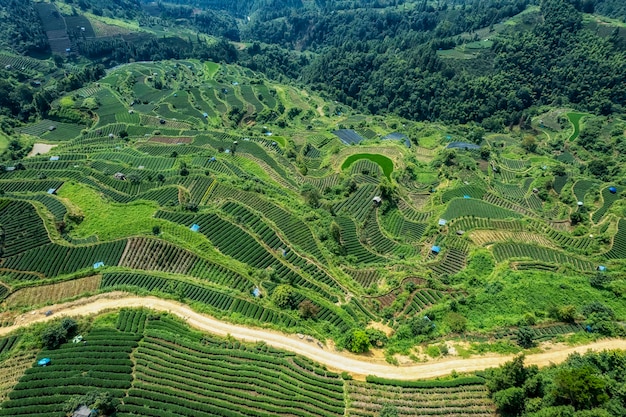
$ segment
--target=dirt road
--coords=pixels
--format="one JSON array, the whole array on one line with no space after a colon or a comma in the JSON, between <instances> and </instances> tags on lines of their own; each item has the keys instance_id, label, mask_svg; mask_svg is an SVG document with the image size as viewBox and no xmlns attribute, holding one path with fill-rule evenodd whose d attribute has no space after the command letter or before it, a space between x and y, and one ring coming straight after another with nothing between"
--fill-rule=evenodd
<instances>
[{"instance_id":1,"label":"dirt road","mask_svg":"<svg viewBox=\"0 0 626 417\"><path fill-rule=\"evenodd\" d=\"M325 347L321 347L312 339L305 337L301 339L296 335L290 335L267 329L254 328L223 322L209 316L195 312L185 305L169 300L164 300L153 297L139 297L117 292L91 297L86 299L44 308L37 311L24 314L18 318L15 325L10 327L0 328L0 336L31 323L48 321L60 316L90 315L126 307L146 307L154 310L169 312L183 319L192 327L221 336L229 335L242 341L251 342L263 341L271 346L300 354L325 365L330 369L337 371L345 371L360 379L369 374L388 378L405 380L438 377L450 374L453 370L459 372L470 372L498 366L512 358L512 356L494 355L475 357L467 359L453 358L399 367L377 360L344 352L338 352ZM527 355L526 363L542 366L563 361L571 353L592 350L617 349L626 349L626 340L611 339L577 347L555 346L547 352ZM53 315L46 317L43 313L48 310L54 311Z\"/></svg>"}]
</instances>

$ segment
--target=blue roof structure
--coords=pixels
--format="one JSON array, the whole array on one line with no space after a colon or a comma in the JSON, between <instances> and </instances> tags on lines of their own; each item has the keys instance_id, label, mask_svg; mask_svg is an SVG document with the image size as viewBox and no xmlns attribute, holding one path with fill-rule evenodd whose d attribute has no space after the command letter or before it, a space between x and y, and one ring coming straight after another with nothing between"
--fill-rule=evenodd
<instances>
[{"instance_id":1,"label":"blue roof structure","mask_svg":"<svg viewBox=\"0 0 626 417\"><path fill-rule=\"evenodd\" d=\"M407 146L407 148L411 148L411 143L408 137L404 134L397 132L393 132L383 137L382 140L397 140L404 141L405 146Z\"/></svg>"},{"instance_id":2,"label":"blue roof structure","mask_svg":"<svg viewBox=\"0 0 626 417\"><path fill-rule=\"evenodd\" d=\"M51 156L49 160L52 161L59 161L60 157L58 156Z\"/></svg>"},{"instance_id":3,"label":"blue roof structure","mask_svg":"<svg viewBox=\"0 0 626 417\"><path fill-rule=\"evenodd\" d=\"M260 289L257 287L255 287L252 291L253 296L257 298L260 297L261 293Z\"/></svg>"},{"instance_id":4,"label":"blue roof structure","mask_svg":"<svg viewBox=\"0 0 626 417\"><path fill-rule=\"evenodd\" d=\"M51 188L49 189L48 189L47 193L50 194L55 194L56 190L55 188Z\"/></svg>"},{"instance_id":5,"label":"blue roof structure","mask_svg":"<svg viewBox=\"0 0 626 417\"><path fill-rule=\"evenodd\" d=\"M194 232L198 232L200 230L200 226L197 224L193 224L190 228L190 230Z\"/></svg>"},{"instance_id":6,"label":"blue roof structure","mask_svg":"<svg viewBox=\"0 0 626 417\"><path fill-rule=\"evenodd\" d=\"M216 161L216 157L214 156L212 156L209 160L209 162L213 162Z\"/></svg>"},{"instance_id":7,"label":"blue roof structure","mask_svg":"<svg viewBox=\"0 0 626 417\"><path fill-rule=\"evenodd\" d=\"M469 199L472 198L468 195L464 195L463 198L465 199Z\"/></svg>"},{"instance_id":8,"label":"blue roof structure","mask_svg":"<svg viewBox=\"0 0 626 417\"><path fill-rule=\"evenodd\" d=\"M204 112L203 115L204 118L208 118L208 113Z\"/></svg>"},{"instance_id":9,"label":"blue roof structure","mask_svg":"<svg viewBox=\"0 0 626 417\"><path fill-rule=\"evenodd\" d=\"M361 136L355 131L351 129L341 129L331 132L340 139L344 144L348 145L357 144L365 140L366 139Z\"/></svg>"},{"instance_id":10,"label":"blue roof structure","mask_svg":"<svg viewBox=\"0 0 626 417\"><path fill-rule=\"evenodd\" d=\"M445 226L447 222L448 221L444 219L440 219L439 218L438 225L443 226Z\"/></svg>"},{"instance_id":11,"label":"blue roof structure","mask_svg":"<svg viewBox=\"0 0 626 417\"><path fill-rule=\"evenodd\" d=\"M617 192L617 188L613 186L611 186L610 188L609 186L609 191L614 194Z\"/></svg>"},{"instance_id":12,"label":"blue roof structure","mask_svg":"<svg viewBox=\"0 0 626 417\"><path fill-rule=\"evenodd\" d=\"M606 271L607 268L605 267L607 266L599 265L597 269L602 272Z\"/></svg>"},{"instance_id":13,"label":"blue roof structure","mask_svg":"<svg viewBox=\"0 0 626 417\"><path fill-rule=\"evenodd\" d=\"M37 362L39 366L46 366L50 364L51 363L51 359L49 358L43 358Z\"/></svg>"},{"instance_id":14,"label":"blue roof structure","mask_svg":"<svg viewBox=\"0 0 626 417\"><path fill-rule=\"evenodd\" d=\"M472 143L464 142L451 142L445 147L451 149L453 148L458 149L475 150L480 149L480 146Z\"/></svg>"},{"instance_id":15,"label":"blue roof structure","mask_svg":"<svg viewBox=\"0 0 626 417\"><path fill-rule=\"evenodd\" d=\"M104 262L100 261L95 263L94 262L93 267L95 269L97 269L105 266Z\"/></svg>"},{"instance_id":16,"label":"blue roof structure","mask_svg":"<svg viewBox=\"0 0 626 417\"><path fill-rule=\"evenodd\" d=\"M432 246L431 251L432 252L436 254L440 253L441 249L439 246Z\"/></svg>"}]
</instances>

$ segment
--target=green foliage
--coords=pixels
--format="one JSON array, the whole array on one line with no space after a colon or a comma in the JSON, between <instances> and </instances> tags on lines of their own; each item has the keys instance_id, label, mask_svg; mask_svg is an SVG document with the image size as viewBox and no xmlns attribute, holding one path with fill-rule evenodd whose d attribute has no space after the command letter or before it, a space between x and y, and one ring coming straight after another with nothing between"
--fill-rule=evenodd
<instances>
[{"instance_id":1,"label":"green foliage","mask_svg":"<svg viewBox=\"0 0 626 417\"><path fill-rule=\"evenodd\" d=\"M370 339L366 331L358 328L354 328L345 336L343 344L349 350L354 353L362 353L368 351L371 345Z\"/></svg>"},{"instance_id":2,"label":"green foliage","mask_svg":"<svg viewBox=\"0 0 626 417\"><path fill-rule=\"evenodd\" d=\"M489 371L487 375L487 384L499 411L506 415L520 415L524 417L595 416L622 415L625 409L619 398L626 382L623 373L626 368L626 360L624 351L606 351L598 353L589 352L584 355L573 354L564 363L539 370L535 367L524 368L523 358L519 357L497 369Z\"/></svg>"},{"instance_id":3,"label":"green foliage","mask_svg":"<svg viewBox=\"0 0 626 417\"><path fill-rule=\"evenodd\" d=\"M574 406L576 410L594 408L606 402L610 398L606 392L607 388L607 382L600 376L596 375L595 369L592 366L588 365L582 367L570 369L561 369L556 375L554 379L555 387L554 395L558 398Z\"/></svg>"},{"instance_id":4,"label":"green foliage","mask_svg":"<svg viewBox=\"0 0 626 417\"><path fill-rule=\"evenodd\" d=\"M533 338L534 334L530 328L525 326L521 326L517 331L516 338L517 336L517 342L521 347L525 348L529 348L534 346Z\"/></svg>"},{"instance_id":5,"label":"green foliage","mask_svg":"<svg viewBox=\"0 0 626 417\"><path fill-rule=\"evenodd\" d=\"M47 327L42 334L42 344L48 349L57 349L57 348L75 335L78 329L78 324L73 319L65 318L59 323L55 325Z\"/></svg>"},{"instance_id":6,"label":"green foliage","mask_svg":"<svg viewBox=\"0 0 626 417\"><path fill-rule=\"evenodd\" d=\"M278 307L283 308L290 309L295 308L295 304L296 300L294 289L289 285L280 285L275 288L272 294L272 300Z\"/></svg>"},{"instance_id":7,"label":"green foliage","mask_svg":"<svg viewBox=\"0 0 626 417\"><path fill-rule=\"evenodd\" d=\"M399 415L397 408L392 404L388 403L385 403L381 409L378 415L378 417L398 417Z\"/></svg>"}]
</instances>

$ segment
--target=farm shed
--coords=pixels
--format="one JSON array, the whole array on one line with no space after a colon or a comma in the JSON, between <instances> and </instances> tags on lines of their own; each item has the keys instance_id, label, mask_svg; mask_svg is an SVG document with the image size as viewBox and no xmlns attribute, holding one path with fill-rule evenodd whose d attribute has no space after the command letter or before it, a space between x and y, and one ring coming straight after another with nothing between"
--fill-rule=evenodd
<instances>
[{"instance_id":1,"label":"farm shed","mask_svg":"<svg viewBox=\"0 0 626 417\"><path fill-rule=\"evenodd\" d=\"M51 156L49 160L52 161L59 161L60 159L60 157L58 156Z\"/></svg>"},{"instance_id":2,"label":"farm shed","mask_svg":"<svg viewBox=\"0 0 626 417\"><path fill-rule=\"evenodd\" d=\"M441 250L440 246L434 245L433 247L432 245L431 252L434 254L438 254L442 251Z\"/></svg>"},{"instance_id":3,"label":"farm shed","mask_svg":"<svg viewBox=\"0 0 626 417\"><path fill-rule=\"evenodd\" d=\"M613 186L612 186L610 187L609 188L609 192L613 194L617 193L617 188Z\"/></svg>"},{"instance_id":4,"label":"farm shed","mask_svg":"<svg viewBox=\"0 0 626 417\"><path fill-rule=\"evenodd\" d=\"M94 262L93 267L95 269L97 269L105 266L104 262L100 261L95 263Z\"/></svg>"},{"instance_id":5,"label":"farm shed","mask_svg":"<svg viewBox=\"0 0 626 417\"><path fill-rule=\"evenodd\" d=\"M51 359L49 358L43 358L37 362L38 366L47 366L51 364Z\"/></svg>"},{"instance_id":6,"label":"farm shed","mask_svg":"<svg viewBox=\"0 0 626 417\"><path fill-rule=\"evenodd\" d=\"M599 265L597 268L597 270L601 272L605 272L607 270L606 266L602 265Z\"/></svg>"},{"instance_id":7,"label":"farm shed","mask_svg":"<svg viewBox=\"0 0 626 417\"><path fill-rule=\"evenodd\" d=\"M254 297L259 298L261 294L260 288L256 287L252 290L252 293Z\"/></svg>"},{"instance_id":8,"label":"farm shed","mask_svg":"<svg viewBox=\"0 0 626 417\"><path fill-rule=\"evenodd\" d=\"M56 193L56 188L50 188L49 190L48 188L47 194L51 194L51 195Z\"/></svg>"},{"instance_id":9,"label":"farm shed","mask_svg":"<svg viewBox=\"0 0 626 417\"><path fill-rule=\"evenodd\" d=\"M382 203L382 198L379 196L374 196L372 200L374 204L379 205Z\"/></svg>"},{"instance_id":10,"label":"farm shed","mask_svg":"<svg viewBox=\"0 0 626 417\"><path fill-rule=\"evenodd\" d=\"M122 172L118 172L114 174L114 178L118 180L126 180L126 178L125 174L121 173Z\"/></svg>"},{"instance_id":11,"label":"farm shed","mask_svg":"<svg viewBox=\"0 0 626 417\"><path fill-rule=\"evenodd\" d=\"M194 232L198 232L200 230L200 226L197 224L193 224L190 228L190 230Z\"/></svg>"},{"instance_id":12,"label":"farm shed","mask_svg":"<svg viewBox=\"0 0 626 417\"><path fill-rule=\"evenodd\" d=\"M438 224L440 226L445 226L447 224L447 220L443 219L439 219Z\"/></svg>"},{"instance_id":13,"label":"farm shed","mask_svg":"<svg viewBox=\"0 0 626 417\"><path fill-rule=\"evenodd\" d=\"M577 204L580 208L581 207L585 204L581 201L578 201Z\"/></svg>"}]
</instances>

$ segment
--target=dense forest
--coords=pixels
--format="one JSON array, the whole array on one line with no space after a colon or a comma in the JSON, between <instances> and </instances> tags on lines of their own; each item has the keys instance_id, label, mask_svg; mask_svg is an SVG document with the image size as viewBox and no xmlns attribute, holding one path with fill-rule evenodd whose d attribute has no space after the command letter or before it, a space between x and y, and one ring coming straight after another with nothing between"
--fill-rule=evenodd
<instances>
[{"instance_id":1,"label":"dense forest","mask_svg":"<svg viewBox=\"0 0 626 417\"><path fill-rule=\"evenodd\" d=\"M109 66L139 60L200 58L230 63L236 62L274 78L298 82L363 112L378 114L392 113L414 120L439 120L464 123L473 121L494 132L524 121L541 105L567 105L605 116L622 110L626 99L626 42L617 27L608 35L599 36L584 24L583 13L597 11L624 20L624 7L621 2L609 0L517 0L410 2L379 0L302 2L298 0L228 2L219 0L180 0L145 4L136 0L95 2L88 0L69 0L73 13L88 11L94 14L124 18L137 18L141 23L155 19L184 27L196 36L160 37L146 33L133 38L111 37L77 40L77 48L81 55ZM15 53L46 52L47 44L41 21L30 2L10 1L3 9L11 16L25 16L30 25L3 25L1 37L6 44L10 38ZM490 46L468 60L444 59L441 52L480 38L476 32L488 28ZM494 26L525 11L524 16L507 30L494 30ZM237 48L227 41L251 42L248 48ZM218 41L207 41L201 34L217 37ZM527 11L533 4L541 7Z\"/></svg>"},{"instance_id":2,"label":"dense forest","mask_svg":"<svg viewBox=\"0 0 626 417\"><path fill-rule=\"evenodd\" d=\"M605 417L626 415L626 408L624 404L624 390L626 382L626 354L622 351L605 351L598 353L576 354L569 357L567 361L557 366L554 365L540 370L535 366L524 367L524 360L521 356L497 369L489 372L487 385L502 416L547 417Z\"/></svg>"}]
</instances>

